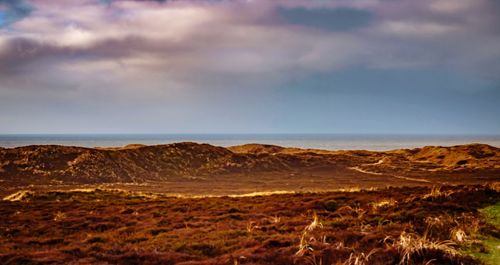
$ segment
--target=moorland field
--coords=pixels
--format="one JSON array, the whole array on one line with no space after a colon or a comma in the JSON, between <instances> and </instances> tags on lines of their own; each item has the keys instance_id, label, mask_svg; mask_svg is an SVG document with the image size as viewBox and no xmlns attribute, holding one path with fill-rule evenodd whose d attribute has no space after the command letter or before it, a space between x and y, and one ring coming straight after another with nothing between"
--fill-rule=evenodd
<instances>
[{"instance_id":1,"label":"moorland field","mask_svg":"<svg viewBox=\"0 0 500 265\"><path fill-rule=\"evenodd\" d=\"M500 256L500 150L492 146L477 144L448 147L428 147L382 152L313 150L254 144L226 148L194 143L180 143L167 145L150 146L134 145L121 148L91 148L56 146L31 146L15 148L0 148L0 234L0 264L323 264L498 264Z\"/></svg>"}]
</instances>

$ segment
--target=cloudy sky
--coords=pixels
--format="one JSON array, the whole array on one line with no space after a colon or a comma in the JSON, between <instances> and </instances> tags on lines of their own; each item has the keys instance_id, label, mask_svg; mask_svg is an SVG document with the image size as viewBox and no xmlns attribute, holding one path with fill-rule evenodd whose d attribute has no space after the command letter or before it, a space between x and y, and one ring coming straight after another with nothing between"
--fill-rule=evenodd
<instances>
[{"instance_id":1,"label":"cloudy sky","mask_svg":"<svg viewBox=\"0 0 500 265\"><path fill-rule=\"evenodd\" d=\"M441 134L500 134L500 1L494 0L229 0L170 1L124 0L0 0L0 133L348 133Z\"/></svg>"}]
</instances>

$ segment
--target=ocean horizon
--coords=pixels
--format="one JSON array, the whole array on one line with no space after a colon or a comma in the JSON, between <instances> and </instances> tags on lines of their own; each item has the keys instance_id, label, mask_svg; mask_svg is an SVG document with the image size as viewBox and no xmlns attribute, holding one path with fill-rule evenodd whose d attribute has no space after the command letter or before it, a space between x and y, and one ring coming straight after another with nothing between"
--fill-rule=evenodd
<instances>
[{"instance_id":1,"label":"ocean horizon","mask_svg":"<svg viewBox=\"0 0 500 265\"><path fill-rule=\"evenodd\" d=\"M231 146L252 143L269 144L290 147L309 148L331 150L358 150L358 149L379 151L427 146L448 146L475 143L480 143L500 147L500 135L406 135L400 134L396 135L384 134L1 134L0 139L0 147L9 148L33 145L57 145L91 147L118 147L130 144L143 144L147 145L166 144L181 142L188 142L205 143L213 145L226 147Z\"/></svg>"}]
</instances>

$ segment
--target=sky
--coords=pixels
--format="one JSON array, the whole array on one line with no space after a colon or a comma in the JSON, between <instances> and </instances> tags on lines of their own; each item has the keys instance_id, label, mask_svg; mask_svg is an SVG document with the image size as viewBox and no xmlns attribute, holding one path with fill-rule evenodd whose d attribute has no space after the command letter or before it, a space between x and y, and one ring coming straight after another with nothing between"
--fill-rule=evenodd
<instances>
[{"instance_id":1,"label":"sky","mask_svg":"<svg viewBox=\"0 0 500 265\"><path fill-rule=\"evenodd\" d=\"M500 134L500 0L197 0L79 0L63 1L41 0L0 0L0 134L33 133L343 133L368 134Z\"/></svg>"}]
</instances>

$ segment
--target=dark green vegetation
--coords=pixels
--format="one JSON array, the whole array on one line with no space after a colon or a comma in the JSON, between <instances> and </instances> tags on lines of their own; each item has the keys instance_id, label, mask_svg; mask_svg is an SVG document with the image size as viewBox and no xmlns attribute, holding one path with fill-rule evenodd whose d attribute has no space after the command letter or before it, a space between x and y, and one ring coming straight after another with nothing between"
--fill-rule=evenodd
<instances>
[{"instance_id":1,"label":"dark green vegetation","mask_svg":"<svg viewBox=\"0 0 500 265\"><path fill-rule=\"evenodd\" d=\"M482 260L467 254L476 251L488 256L497 250L489 248L490 241L483 242L484 237L498 242L500 231L491 220L498 220L499 189L492 185L446 186L440 188L418 187L406 187L344 192L282 194L269 196L237 197L176 198L163 196L104 190L59 192L25 193L10 197L21 201L0 201L0 264L127 264L379 264L480 264Z\"/></svg>"}]
</instances>

